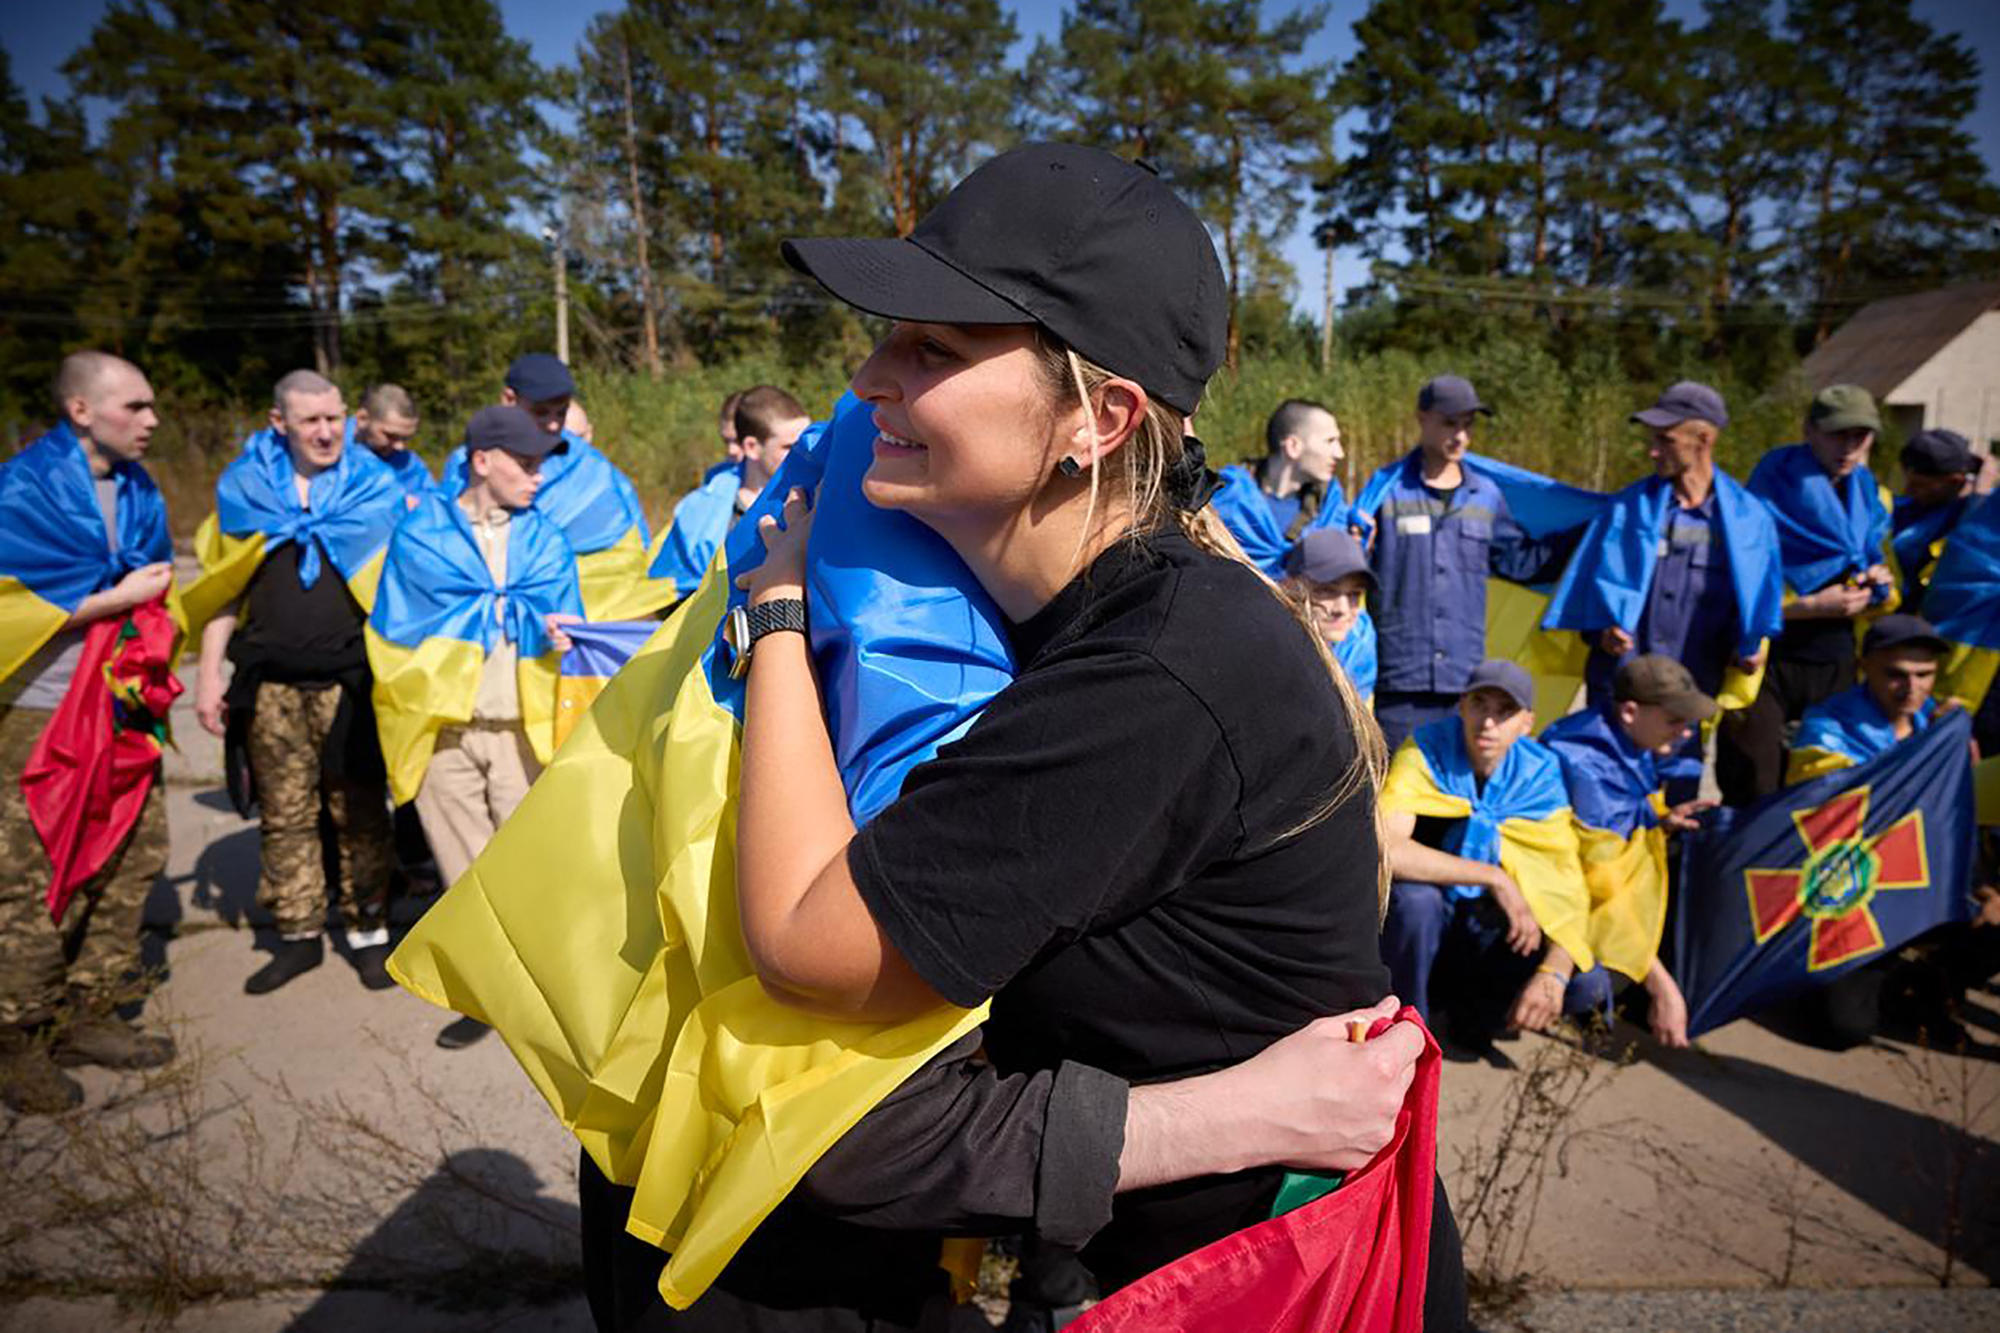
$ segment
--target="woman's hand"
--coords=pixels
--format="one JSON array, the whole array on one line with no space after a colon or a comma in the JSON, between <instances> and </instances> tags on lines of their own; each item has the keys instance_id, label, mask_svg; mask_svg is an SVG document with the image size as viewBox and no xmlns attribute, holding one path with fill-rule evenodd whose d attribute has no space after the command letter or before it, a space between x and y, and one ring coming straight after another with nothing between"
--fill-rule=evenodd
<instances>
[{"instance_id":1,"label":"woman's hand","mask_svg":"<svg viewBox=\"0 0 2000 1333\"><path fill-rule=\"evenodd\" d=\"M1393 1016L1402 1005L1391 995L1374 1007L1314 1021L1225 1073L1240 1108L1256 1117L1250 1148L1258 1164L1275 1163L1311 1170L1355 1170L1364 1166L1390 1142L1424 1042L1413 1024L1395 1023L1374 1040L1351 1042L1348 1026Z\"/></svg>"},{"instance_id":2,"label":"woman's hand","mask_svg":"<svg viewBox=\"0 0 2000 1333\"><path fill-rule=\"evenodd\" d=\"M767 515L759 520L759 534L767 551L763 562L737 577L736 586L747 591L749 604L757 605L767 601L789 598L804 600L806 556L812 518L812 500L804 489L795 487L786 496L782 509L782 519Z\"/></svg>"},{"instance_id":3,"label":"woman's hand","mask_svg":"<svg viewBox=\"0 0 2000 1333\"><path fill-rule=\"evenodd\" d=\"M571 624L581 623L583 618L577 615L557 612L547 614L544 618L544 629L551 645L559 654L565 654L573 649L573 641L562 627Z\"/></svg>"}]
</instances>

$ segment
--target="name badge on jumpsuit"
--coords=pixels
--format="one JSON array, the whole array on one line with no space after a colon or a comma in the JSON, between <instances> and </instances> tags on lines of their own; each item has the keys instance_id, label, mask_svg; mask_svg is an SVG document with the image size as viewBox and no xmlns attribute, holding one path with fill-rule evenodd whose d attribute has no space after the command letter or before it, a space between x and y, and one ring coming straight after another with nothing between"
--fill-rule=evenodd
<instances>
[{"instance_id":1,"label":"name badge on jumpsuit","mask_svg":"<svg viewBox=\"0 0 2000 1333\"><path fill-rule=\"evenodd\" d=\"M1432 531L1432 517L1428 514L1417 514L1413 515L1401 515L1396 520L1396 529L1399 534L1408 536L1427 535Z\"/></svg>"}]
</instances>

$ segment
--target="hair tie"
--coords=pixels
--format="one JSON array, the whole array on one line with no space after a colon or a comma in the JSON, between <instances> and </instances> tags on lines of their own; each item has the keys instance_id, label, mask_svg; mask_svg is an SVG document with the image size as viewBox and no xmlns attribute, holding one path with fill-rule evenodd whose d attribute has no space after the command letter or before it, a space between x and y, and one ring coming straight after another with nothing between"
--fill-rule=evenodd
<instances>
[{"instance_id":1,"label":"hair tie","mask_svg":"<svg viewBox=\"0 0 2000 1333\"><path fill-rule=\"evenodd\" d=\"M1163 480L1163 486L1169 500L1178 511L1197 512L1206 506L1223 485L1222 477L1206 465L1205 446L1196 436L1187 433L1183 438L1183 451L1174 464L1168 468Z\"/></svg>"}]
</instances>

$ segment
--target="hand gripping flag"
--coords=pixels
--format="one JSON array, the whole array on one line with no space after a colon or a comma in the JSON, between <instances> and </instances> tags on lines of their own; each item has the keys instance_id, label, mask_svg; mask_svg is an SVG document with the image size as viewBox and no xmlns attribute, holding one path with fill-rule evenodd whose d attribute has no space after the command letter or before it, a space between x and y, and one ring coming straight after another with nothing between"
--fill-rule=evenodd
<instances>
[{"instance_id":1,"label":"hand gripping flag","mask_svg":"<svg viewBox=\"0 0 2000 1333\"><path fill-rule=\"evenodd\" d=\"M1888 564L1894 573L1895 559L1889 548L1891 498L1864 464L1836 483L1819 464L1807 445L1795 444L1772 449L1760 459L1747 484L1747 489L1765 502L1777 526L1784 577L1790 594L1807 596L1840 579L1857 576L1877 564ZM1894 580L1856 622L1894 611L1901 599Z\"/></svg>"},{"instance_id":2,"label":"hand gripping flag","mask_svg":"<svg viewBox=\"0 0 2000 1333\"><path fill-rule=\"evenodd\" d=\"M252 434L217 482L217 509L200 525L194 542L202 573L183 592L191 635L238 601L268 553L290 542L299 547L301 584L312 586L329 562L365 611L372 607L390 532L407 512L403 491L391 470L364 447L343 447L338 463L313 477L308 486L309 506L301 506L296 487L297 474L283 436L268 427Z\"/></svg>"},{"instance_id":3,"label":"hand gripping flag","mask_svg":"<svg viewBox=\"0 0 2000 1333\"><path fill-rule=\"evenodd\" d=\"M1939 677L1938 694L1959 699L1976 713L2000 670L2000 504L1990 495L1979 501L1954 531L1941 553L1926 594L1924 609L1937 632L1955 646Z\"/></svg>"},{"instance_id":4,"label":"hand gripping flag","mask_svg":"<svg viewBox=\"0 0 2000 1333\"><path fill-rule=\"evenodd\" d=\"M907 772L964 729L1012 674L1000 617L946 545L912 518L870 506L859 493L875 433L867 407L849 397L813 445L795 450L694 595L616 675L486 852L401 943L390 968L413 993L492 1023L561 1120L610 1179L635 1188L630 1231L669 1252L659 1289L677 1309L691 1304L818 1156L911 1072L982 1020L983 1010L944 1008L903 1024L839 1023L774 1004L752 972L738 924L734 880L735 788L740 762L741 683L729 681L718 629L736 593L730 576L762 559L755 520L794 486L819 489L809 563L813 648L840 770L857 823L893 800Z\"/></svg>"},{"instance_id":5,"label":"hand gripping flag","mask_svg":"<svg viewBox=\"0 0 2000 1333\"><path fill-rule=\"evenodd\" d=\"M1283 563L1287 554L1306 533L1319 528L1346 526L1349 513L1338 480L1330 480L1318 509L1292 538L1276 523L1253 469L1246 464L1233 464L1220 469L1222 484L1211 500L1214 512L1235 537L1249 560L1273 580L1284 577Z\"/></svg>"},{"instance_id":6,"label":"hand gripping flag","mask_svg":"<svg viewBox=\"0 0 2000 1333\"><path fill-rule=\"evenodd\" d=\"M1683 840L1681 889L1674 906L1678 978L1690 1008L1688 1032L1693 1037L1861 967L1936 925L1968 919L1975 851L1969 716L1956 709L1926 729L1865 762L1793 787L1742 809L1710 811L1702 831Z\"/></svg>"},{"instance_id":7,"label":"hand gripping flag","mask_svg":"<svg viewBox=\"0 0 2000 1333\"><path fill-rule=\"evenodd\" d=\"M1581 972L1595 964L1588 936L1589 905L1569 799L1557 756L1529 736L1516 740L1483 786L1476 781L1464 743L1461 719L1456 712L1418 729L1395 753L1380 797L1384 809L1457 820L1445 850L1469 860L1498 865L1519 885L1541 930L1568 952Z\"/></svg>"},{"instance_id":8,"label":"hand gripping flag","mask_svg":"<svg viewBox=\"0 0 2000 1333\"><path fill-rule=\"evenodd\" d=\"M72 427L63 422L0 465L0 680L10 677L62 628L87 595L110 587L132 570L174 558L164 503L146 470L137 463L117 462L112 469L116 492L116 533L107 533L87 460ZM179 598L170 594L169 609L179 615Z\"/></svg>"},{"instance_id":9,"label":"hand gripping flag","mask_svg":"<svg viewBox=\"0 0 2000 1333\"><path fill-rule=\"evenodd\" d=\"M470 721L486 660L502 639L515 647L521 720L532 750L545 763L554 755L557 655L547 639L543 618L552 613L582 615L575 556L553 523L531 509L512 514L507 523L506 585L496 586L469 519L458 502L432 491L397 528L389 545L376 598L365 632L375 713L392 796L399 803L415 799L441 728Z\"/></svg>"},{"instance_id":10,"label":"hand gripping flag","mask_svg":"<svg viewBox=\"0 0 2000 1333\"><path fill-rule=\"evenodd\" d=\"M60 923L75 891L106 865L136 824L159 773L170 705L183 688L173 669L182 630L163 599L154 599L125 615L103 618L90 624L70 687L31 752L20 779L29 814L50 860L51 878L45 899L53 920Z\"/></svg>"},{"instance_id":11,"label":"hand gripping flag","mask_svg":"<svg viewBox=\"0 0 2000 1333\"><path fill-rule=\"evenodd\" d=\"M1487 580L1485 656L1515 661L1526 669L1535 683L1537 717L1554 718L1567 713L1582 682L1588 647L1573 633L1541 629L1551 587L1518 583L1495 576ZM1530 538L1541 540L1584 529L1597 515L1609 497L1571 486L1495 459L1467 453L1461 465L1498 486L1515 521ZM1385 497L1398 482L1419 475L1416 450L1374 472L1362 489L1347 517L1350 524L1372 534Z\"/></svg>"},{"instance_id":12,"label":"hand gripping flag","mask_svg":"<svg viewBox=\"0 0 2000 1333\"><path fill-rule=\"evenodd\" d=\"M1422 1329L1435 1175L1440 1050L1426 1030L1425 1044L1390 1143L1367 1166L1312 1202L1216 1241L1118 1290L1070 1324L1071 1333L1419 1333ZM1414 1010L1406 1007L1395 1020L1422 1024ZM1369 1034L1371 1040L1389 1025L1385 1018Z\"/></svg>"},{"instance_id":13,"label":"hand gripping flag","mask_svg":"<svg viewBox=\"0 0 2000 1333\"><path fill-rule=\"evenodd\" d=\"M564 627L572 645L562 656L555 684L554 744L560 747L619 670L630 660L661 627L658 620L582 622Z\"/></svg>"},{"instance_id":14,"label":"hand gripping flag","mask_svg":"<svg viewBox=\"0 0 2000 1333\"><path fill-rule=\"evenodd\" d=\"M734 520L736 499L742 483L739 469L727 468L715 473L677 503L668 529L660 539L649 566L648 577L672 586L674 600L691 595L706 573Z\"/></svg>"},{"instance_id":15,"label":"hand gripping flag","mask_svg":"<svg viewBox=\"0 0 2000 1333\"><path fill-rule=\"evenodd\" d=\"M656 612L675 600L672 588L649 577L647 570L649 533L645 515L630 480L599 450L567 429L561 433L567 448L544 459L534 508L557 525L577 556L580 586L587 614L593 620L639 618ZM449 498L456 498L466 486L465 450L462 444L446 459L439 487Z\"/></svg>"},{"instance_id":16,"label":"hand gripping flag","mask_svg":"<svg viewBox=\"0 0 2000 1333\"><path fill-rule=\"evenodd\" d=\"M1636 636L1648 602L1673 493L1671 482L1649 476L1614 494L1591 523L1551 595L1541 626L1590 634L1616 626ZM1784 584L1777 529L1766 505L1719 469L1713 479L1737 617L1737 658L1758 658L1783 628ZM1748 676L1732 666L1725 676L1719 701L1726 710L1748 707L1762 686L1762 665Z\"/></svg>"}]
</instances>

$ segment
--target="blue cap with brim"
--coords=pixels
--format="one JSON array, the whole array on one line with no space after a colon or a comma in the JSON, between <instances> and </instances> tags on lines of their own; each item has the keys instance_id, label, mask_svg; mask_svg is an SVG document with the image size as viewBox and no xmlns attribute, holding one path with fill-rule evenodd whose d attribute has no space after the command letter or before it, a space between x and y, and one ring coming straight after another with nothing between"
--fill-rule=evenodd
<instances>
[{"instance_id":1,"label":"blue cap with brim","mask_svg":"<svg viewBox=\"0 0 2000 1333\"><path fill-rule=\"evenodd\" d=\"M1378 585L1367 558L1356 540L1348 531L1328 526L1310 531L1286 553L1283 567L1287 576L1318 584L1331 583L1349 575L1360 575L1366 580L1371 595L1377 591Z\"/></svg>"},{"instance_id":2,"label":"blue cap with brim","mask_svg":"<svg viewBox=\"0 0 2000 1333\"><path fill-rule=\"evenodd\" d=\"M1532 711L1535 700L1533 681L1526 670L1516 663L1500 659L1488 659L1473 672L1463 694L1468 695L1480 689L1495 689L1505 694L1523 709Z\"/></svg>"},{"instance_id":3,"label":"blue cap with brim","mask_svg":"<svg viewBox=\"0 0 2000 1333\"><path fill-rule=\"evenodd\" d=\"M1417 404L1419 410L1437 412L1445 416L1455 416L1479 413L1489 416L1494 415L1493 409L1482 402L1472 384L1461 376L1445 375L1432 379L1420 389Z\"/></svg>"},{"instance_id":4,"label":"blue cap with brim","mask_svg":"<svg viewBox=\"0 0 2000 1333\"><path fill-rule=\"evenodd\" d=\"M1630 421L1657 429L1666 429L1688 420L1706 421L1719 428L1727 426L1729 419L1723 395L1712 387L1697 382L1681 381L1667 388L1652 407L1631 414Z\"/></svg>"},{"instance_id":5,"label":"blue cap with brim","mask_svg":"<svg viewBox=\"0 0 2000 1333\"><path fill-rule=\"evenodd\" d=\"M516 358L508 368L503 384L523 403L537 403L559 398L574 396L576 386L569 368L556 356L546 353L530 353Z\"/></svg>"},{"instance_id":6,"label":"blue cap with brim","mask_svg":"<svg viewBox=\"0 0 2000 1333\"><path fill-rule=\"evenodd\" d=\"M468 424L465 441L468 452L497 448L521 457L541 457L566 451L567 442L562 434L549 432L524 408L511 405L497 405L483 408L473 416Z\"/></svg>"}]
</instances>

